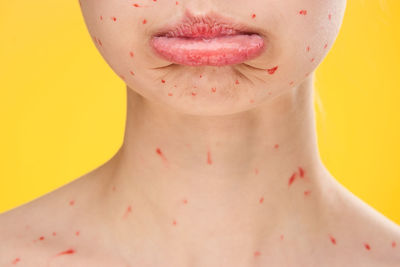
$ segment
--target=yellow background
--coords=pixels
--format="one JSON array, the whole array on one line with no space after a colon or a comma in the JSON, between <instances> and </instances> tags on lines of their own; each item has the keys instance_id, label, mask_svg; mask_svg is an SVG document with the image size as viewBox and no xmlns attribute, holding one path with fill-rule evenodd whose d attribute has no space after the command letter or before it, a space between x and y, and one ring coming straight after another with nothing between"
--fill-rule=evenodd
<instances>
[{"instance_id":1,"label":"yellow background","mask_svg":"<svg viewBox=\"0 0 400 267\"><path fill-rule=\"evenodd\" d=\"M0 0L0 162L0 213L30 201L62 186L89 172L112 157L122 143L126 103L124 83L109 67L96 49L84 23L77 1L10 1ZM316 101L317 127L321 157L327 168L337 180L360 198L400 225L400 94L399 90L400 74L400 0L349 0L342 28L334 46L316 72L316 89L322 102Z\"/></svg>"}]
</instances>

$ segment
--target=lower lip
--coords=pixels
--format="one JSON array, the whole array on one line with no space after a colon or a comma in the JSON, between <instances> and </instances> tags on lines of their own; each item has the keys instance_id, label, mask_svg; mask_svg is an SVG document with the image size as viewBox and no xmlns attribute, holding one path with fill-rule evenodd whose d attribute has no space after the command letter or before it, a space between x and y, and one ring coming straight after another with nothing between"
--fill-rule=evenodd
<instances>
[{"instance_id":1,"label":"lower lip","mask_svg":"<svg viewBox=\"0 0 400 267\"><path fill-rule=\"evenodd\" d=\"M191 66L201 66L205 65L220 66L238 64L258 57L263 51L265 47L264 40L260 35L256 34L247 35L242 34L235 35L223 36L212 38L195 38L173 37L153 37L151 41L151 45L159 55L165 59L174 63Z\"/></svg>"}]
</instances>

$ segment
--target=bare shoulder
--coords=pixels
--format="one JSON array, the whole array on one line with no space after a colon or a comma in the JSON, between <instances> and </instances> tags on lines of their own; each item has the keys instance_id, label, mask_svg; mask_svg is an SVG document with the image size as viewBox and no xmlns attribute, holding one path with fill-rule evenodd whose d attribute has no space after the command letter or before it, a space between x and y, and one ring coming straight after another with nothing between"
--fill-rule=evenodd
<instances>
[{"instance_id":1,"label":"bare shoulder","mask_svg":"<svg viewBox=\"0 0 400 267\"><path fill-rule=\"evenodd\" d=\"M55 190L18 207L0 214L0 266L19 266L47 266L52 261L61 260L64 258L73 258L82 262L86 262L81 255L88 255L84 251L91 247L89 245L95 238L91 233L87 219L91 212L88 203L93 203L95 195L91 194L93 187L97 184L90 181L95 176L93 171L82 176L63 186Z\"/></svg>"},{"instance_id":2,"label":"bare shoulder","mask_svg":"<svg viewBox=\"0 0 400 267\"><path fill-rule=\"evenodd\" d=\"M331 234L335 241L335 247L342 247L345 256L344 259L353 259L355 266L378 266L389 267L400 266L400 225L391 220L354 194L333 178L332 200L335 201L329 206L333 207L329 211L330 225L333 230Z\"/></svg>"}]
</instances>

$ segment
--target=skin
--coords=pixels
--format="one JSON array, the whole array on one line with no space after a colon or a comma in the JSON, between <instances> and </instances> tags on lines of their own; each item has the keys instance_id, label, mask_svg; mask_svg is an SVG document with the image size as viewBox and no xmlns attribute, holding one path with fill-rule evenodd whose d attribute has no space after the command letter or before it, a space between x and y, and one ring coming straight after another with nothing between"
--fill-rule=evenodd
<instances>
[{"instance_id":1,"label":"skin","mask_svg":"<svg viewBox=\"0 0 400 267\"><path fill-rule=\"evenodd\" d=\"M289 0L285 1L253 0L244 7L242 1L232 0L206 1L185 0L176 2L163 0L130 2L113 0L81 0L80 5L90 34L98 50L112 69L127 83L127 120L123 145L112 158L97 168L62 187L0 216L0 266L147 266L151 267L226 266L400 266L400 227L358 198L336 181L323 164L318 153L313 105L313 73L333 44L341 26L346 4L345 0ZM221 67L191 67L173 64L156 56L147 44L151 34L163 25L179 20L186 11L193 14L218 13L258 28L268 42L268 49L260 57L237 65Z\"/></svg>"}]
</instances>

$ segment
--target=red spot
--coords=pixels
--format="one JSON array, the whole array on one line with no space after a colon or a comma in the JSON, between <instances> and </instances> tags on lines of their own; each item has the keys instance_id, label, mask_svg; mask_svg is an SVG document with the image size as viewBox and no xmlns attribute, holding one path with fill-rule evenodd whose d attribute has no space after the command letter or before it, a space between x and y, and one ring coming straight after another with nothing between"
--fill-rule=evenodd
<instances>
[{"instance_id":1,"label":"red spot","mask_svg":"<svg viewBox=\"0 0 400 267\"><path fill-rule=\"evenodd\" d=\"M134 7L140 7L139 4L133 4Z\"/></svg>"},{"instance_id":2,"label":"red spot","mask_svg":"<svg viewBox=\"0 0 400 267\"><path fill-rule=\"evenodd\" d=\"M173 96L173 94L172 93L168 93L168 96Z\"/></svg>"},{"instance_id":3,"label":"red spot","mask_svg":"<svg viewBox=\"0 0 400 267\"><path fill-rule=\"evenodd\" d=\"M55 236L56 236L56 232L53 232L52 235Z\"/></svg>"},{"instance_id":4,"label":"red spot","mask_svg":"<svg viewBox=\"0 0 400 267\"><path fill-rule=\"evenodd\" d=\"M124 80L125 80L125 76L123 75L119 75L120 78Z\"/></svg>"},{"instance_id":5,"label":"red spot","mask_svg":"<svg viewBox=\"0 0 400 267\"><path fill-rule=\"evenodd\" d=\"M259 201L260 204L263 203L264 199L262 196Z\"/></svg>"},{"instance_id":6,"label":"red spot","mask_svg":"<svg viewBox=\"0 0 400 267\"><path fill-rule=\"evenodd\" d=\"M307 10L301 10L300 9L299 14L304 15L308 14L307 13Z\"/></svg>"},{"instance_id":7,"label":"red spot","mask_svg":"<svg viewBox=\"0 0 400 267\"><path fill-rule=\"evenodd\" d=\"M336 240L333 236L329 235L330 239L333 245L334 243L336 246Z\"/></svg>"},{"instance_id":8,"label":"red spot","mask_svg":"<svg viewBox=\"0 0 400 267\"><path fill-rule=\"evenodd\" d=\"M194 96L196 96L198 94L194 92L190 93Z\"/></svg>"},{"instance_id":9,"label":"red spot","mask_svg":"<svg viewBox=\"0 0 400 267\"><path fill-rule=\"evenodd\" d=\"M255 169L255 173L256 175L260 172L259 171L256 167Z\"/></svg>"},{"instance_id":10,"label":"red spot","mask_svg":"<svg viewBox=\"0 0 400 267\"><path fill-rule=\"evenodd\" d=\"M288 84L291 85L295 84L294 83L294 81L292 81Z\"/></svg>"},{"instance_id":11,"label":"red spot","mask_svg":"<svg viewBox=\"0 0 400 267\"><path fill-rule=\"evenodd\" d=\"M331 16L332 18L331 14L328 14L328 19L331 20Z\"/></svg>"},{"instance_id":12,"label":"red spot","mask_svg":"<svg viewBox=\"0 0 400 267\"><path fill-rule=\"evenodd\" d=\"M167 161L166 157L165 157L159 147L158 149L157 147L156 151L158 155L160 155L165 162Z\"/></svg>"},{"instance_id":13,"label":"red spot","mask_svg":"<svg viewBox=\"0 0 400 267\"><path fill-rule=\"evenodd\" d=\"M133 71L130 71L130 73L133 77L135 75Z\"/></svg>"},{"instance_id":14,"label":"red spot","mask_svg":"<svg viewBox=\"0 0 400 267\"><path fill-rule=\"evenodd\" d=\"M276 148L279 148L279 144L275 144L274 147L274 148L278 149Z\"/></svg>"},{"instance_id":15,"label":"red spot","mask_svg":"<svg viewBox=\"0 0 400 267\"><path fill-rule=\"evenodd\" d=\"M167 82L165 80L161 80L162 84L163 83Z\"/></svg>"},{"instance_id":16,"label":"red spot","mask_svg":"<svg viewBox=\"0 0 400 267\"><path fill-rule=\"evenodd\" d=\"M252 18L255 18L256 16L256 14L252 14Z\"/></svg>"},{"instance_id":17,"label":"red spot","mask_svg":"<svg viewBox=\"0 0 400 267\"><path fill-rule=\"evenodd\" d=\"M76 231L75 235L76 233L76 236L79 236L80 232L81 231Z\"/></svg>"},{"instance_id":18,"label":"red spot","mask_svg":"<svg viewBox=\"0 0 400 267\"><path fill-rule=\"evenodd\" d=\"M177 223L176 220L173 220L173 224L175 227Z\"/></svg>"},{"instance_id":19,"label":"red spot","mask_svg":"<svg viewBox=\"0 0 400 267\"><path fill-rule=\"evenodd\" d=\"M296 174L298 173L294 172L290 178L288 183L289 187L294 181L296 177Z\"/></svg>"},{"instance_id":20,"label":"red spot","mask_svg":"<svg viewBox=\"0 0 400 267\"><path fill-rule=\"evenodd\" d=\"M102 43L100 39L97 39L99 45L102 46Z\"/></svg>"},{"instance_id":21,"label":"red spot","mask_svg":"<svg viewBox=\"0 0 400 267\"><path fill-rule=\"evenodd\" d=\"M207 163L211 165L212 163L211 157L211 153L212 152L208 151L207 158Z\"/></svg>"},{"instance_id":22,"label":"red spot","mask_svg":"<svg viewBox=\"0 0 400 267\"><path fill-rule=\"evenodd\" d=\"M39 236L39 240L44 240L45 239L44 236L41 236L40 238Z\"/></svg>"},{"instance_id":23,"label":"red spot","mask_svg":"<svg viewBox=\"0 0 400 267\"><path fill-rule=\"evenodd\" d=\"M103 18L104 17L100 16L100 20L103 20Z\"/></svg>"},{"instance_id":24,"label":"red spot","mask_svg":"<svg viewBox=\"0 0 400 267\"><path fill-rule=\"evenodd\" d=\"M371 249L369 244L368 243L364 243L365 248L368 250L370 250Z\"/></svg>"},{"instance_id":25,"label":"red spot","mask_svg":"<svg viewBox=\"0 0 400 267\"><path fill-rule=\"evenodd\" d=\"M327 42L324 46L324 49L326 49L328 45Z\"/></svg>"},{"instance_id":26,"label":"red spot","mask_svg":"<svg viewBox=\"0 0 400 267\"><path fill-rule=\"evenodd\" d=\"M111 17L112 20L115 21L118 19L115 17Z\"/></svg>"},{"instance_id":27,"label":"red spot","mask_svg":"<svg viewBox=\"0 0 400 267\"><path fill-rule=\"evenodd\" d=\"M216 88L214 87L210 90L212 90L212 92L216 92Z\"/></svg>"},{"instance_id":28,"label":"red spot","mask_svg":"<svg viewBox=\"0 0 400 267\"><path fill-rule=\"evenodd\" d=\"M74 254L76 251L74 249L70 249L65 251L64 251L57 254L56 256L58 256L70 254Z\"/></svg>"},{"instance_id":29,"label":"red spot","mask_svg":"<svg viewBox=\"0 0 400 267\"><path fill-rule=\"evenodd\" d=\"M298 167L300 177L304 177L304 170L300 167Z\"/></svg>"},{"instance_id":30,"label":"red spot","mask_svg":"<svg viewBox=\"0 0 400 267\"><path fill-rule=\"evenodd\" d=\"M284 235L282 233L280 236L281 241L282 240L284 239Z\"/></svg>"},{"instance_id":31,"label":"red spot","mask_svg":"<svg viewBox=\"0 0 400 267\"><path fill-rule=\"evenodd\" d=\"M268 69L267 70L269 74L274 74L275 72L278 68L278 66L275 66L275 67Z\"/></svg>"},{"instance_id":32,"label":"red spot","mask_svg":"<svg viewBox=\"0 0 400 267\"><path fill-rule=\"evenodd\" d=\"M183 201L184 204L187 204L188 202L187 198L186 200L185 198Z\"/></svg>"},{"instance_id":33,"label":"red spot","mask_svg":"<svg viewBox=\"0 0 400 267\"><path fill-rule=\"evenodd\" d=\"M202 75L200 75L200 78L202 78Z\"/></svg>"},{"instance_id":34,"label":"red spot","mask_svg":"<svg viewBox=\"0 0 400 267\"><path fill-rule=\"evenodd\" d=\"M239 84L239 81L237 80L234 82L237 84Z\"/></svg>"},{"instance_id":35,"label":"red spot","mask_svg":"<svg viewBox=\"0 0 400 267\"><path fill-rule=\"evenodd\" d=\"M131 50L129 54L131 55L129 56L133 58L134 56L134 54Z\"/></svg>"},{"instance_id":36,"label":"red spot","mask_svg":"<svg viewBox=\"0 0 400 267\"><path fill-rule=\"evenodd\" d=\"M69 205L73 206L75 202L73 201L75 200L71 200L69 203Z\"/></svg>"},{"instance_id":37,"label":"red spot","mask_svg":"<svg viewBox=\"0 0 400 267\"><path fill-rule=\"evenodd\" d=\"M147 20L145 19L141 22L144 24L148 23L147 22Z\"/></svg>"},{"instance_id":38,"label":"red spot","mask_svg":"<svg viewBox=\"0 0 400 267\"><path fill-rule=\"evenodd\" d=\"M309 52L310 50L310 46L307 46L306 51Z\"/></svg>"},{"instance_id":39,"label":"red spot","mask_svg":"<svg viewBox=\"0 0 400 267\"><path fill-rule=\"evenodd\" d=\"M113 189L111 190L115 192L116 191L116 187L114 185L112 188Z\"/></svg>"},{"instance_id":40,"label":"red spot","mask_svg":"<svg viewBox=\"0 0 400 267\"><path fill-rule=\"evenodd\" d=\"M305 76L306 77L311 73L306 73Z\"/></svg>"},{"instance_id":41,"label":"red spot","mask_svg":"<svg viewBox=\"0 0 400 267\"><path fill-rule=\"evenodd\" d=\"M248 102L253 103L255 102L254 99L252 99Z\"/></svg>"},{"instance_id":42,"label":"red spot","mask_svg":"<svg viewBox=\"0 0 400 267\"><path fill-rule=\"evenodd\" d=\"M20 260L20 258L15 258L12 262L12 264L17 264Z\"/></svg>"},{"instance_id":43,"label":"red spot","mask_svg":"<svg viewBox=\"0 0 400 267\"><path fill-rule=\"evenodd\" d=\"M309 61L313 62L315 59L313 58Z\"/></svg>"},{"instance_id":44,"label":"red spot","mask_svg":"<svg viewBox=\"0 0 400 267\"><path fill-rule=\"evenodd\" d=\"M179 5L179 3L180 2L176 1L176 5Z\"/></svg>"},{"instance_id":45,"label":"red spot","mask_svg":"<svg viewBox=\"0 0 400 267\"><path fill-rule=\"evenodd\" d=\"M310 194L312 192L310 190L306 190L305 192L304 190L304 195L306 196Z\"/></svg>"},{"instance_id":46,"label":"red spot","mask_svg":"<svg viewBox=\"0 0 400 267\"><path fill-rule=\"evenodd\" d=\"M392 247L395 248L396 246L396 242L394 240L392 243Z\"/></svg>"},{"instance_id":47,"label":"red spot","mask_svg":"<svg viewBox=\"0 0 400 267\"><path fill-rule=\"evenodd\" d=\"M260 256L261 253L259 251L255 251L257 252L254 252L254 255L255 257Z\"/></svg>"}]
</instances>

